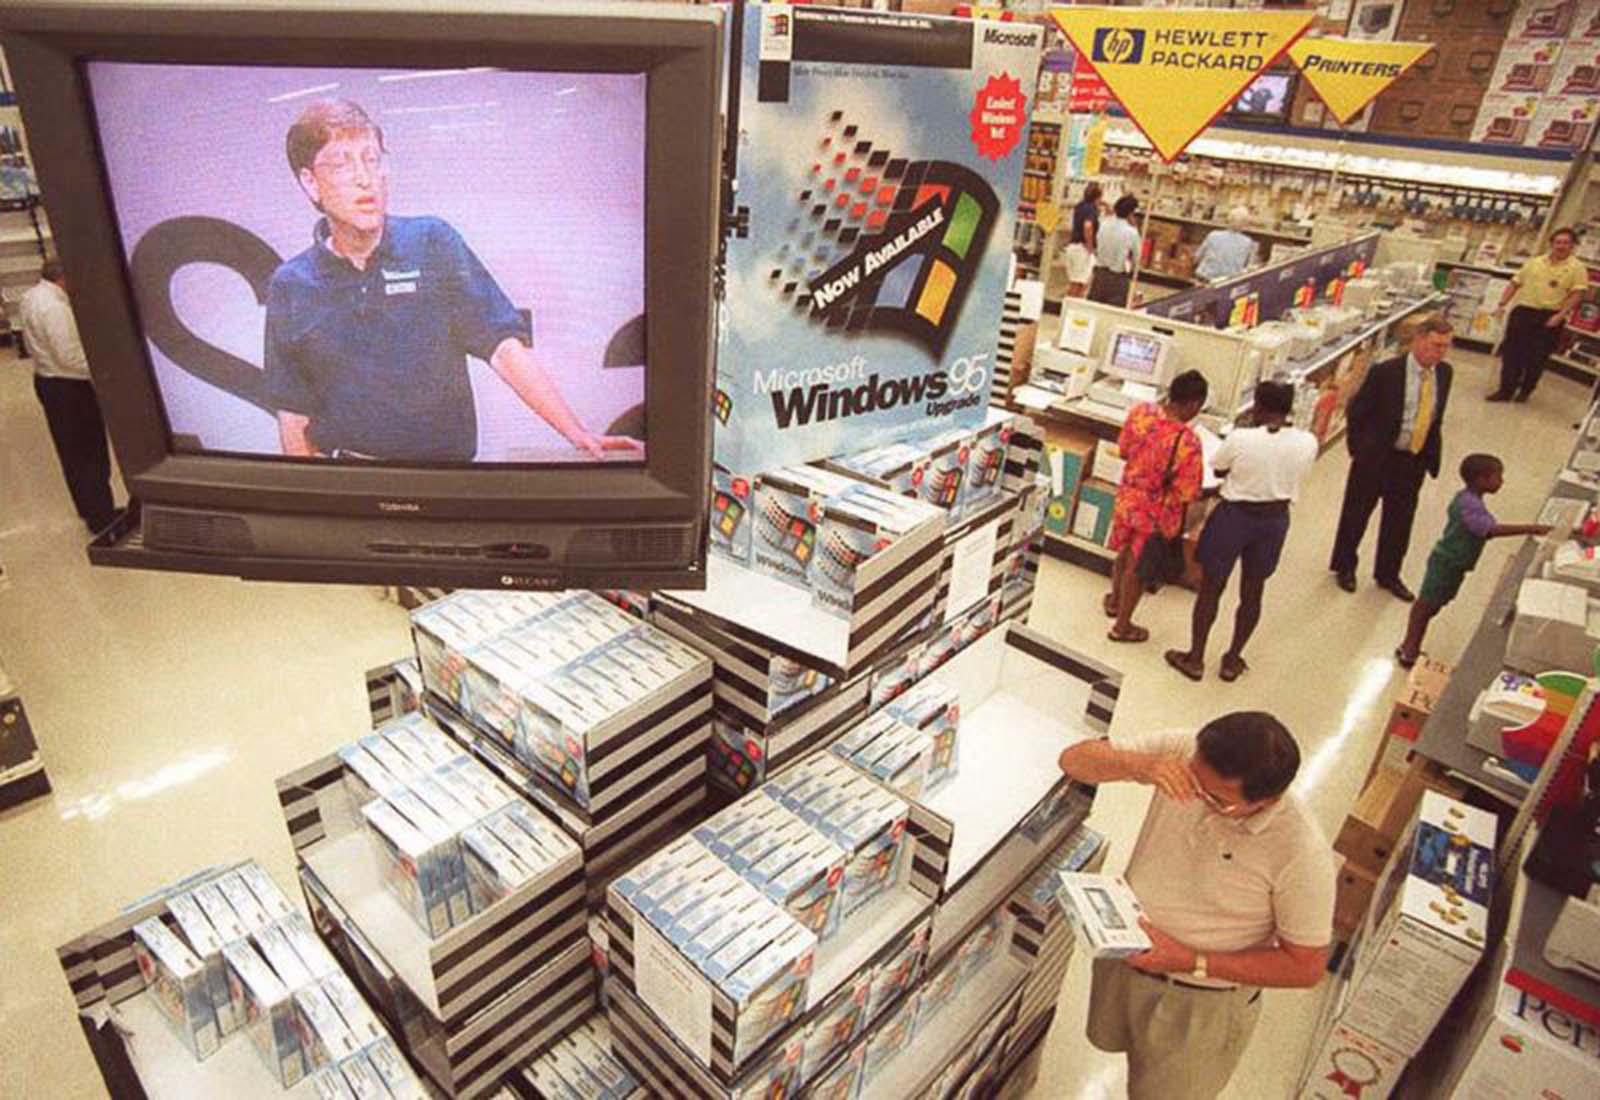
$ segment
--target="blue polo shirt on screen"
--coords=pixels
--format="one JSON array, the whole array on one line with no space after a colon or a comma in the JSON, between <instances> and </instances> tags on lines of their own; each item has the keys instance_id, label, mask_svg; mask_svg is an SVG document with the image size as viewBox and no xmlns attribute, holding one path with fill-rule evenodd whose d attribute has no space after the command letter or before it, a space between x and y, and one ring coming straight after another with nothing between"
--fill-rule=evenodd
<instances>
[{"instance_id":1,"label":"blue polo shirt on screen","mask_svg":"<svg viewBox=\"0 0 1600 1100\"><path fill-rule=\"evenodd\" d=\"M434 217L387 217L381 242L362 271L328 248L329 228L325 219L316 226L314 245L279 266L267 291L264 365L268 396L279 408L309 417L308 439L319 452L348 451L378 459L424 462L472 461L477 450L477 422L466 357L488 360L502 340L512 336L531 345L530 326L454 228Z\"/></svg>"}]
</instances>

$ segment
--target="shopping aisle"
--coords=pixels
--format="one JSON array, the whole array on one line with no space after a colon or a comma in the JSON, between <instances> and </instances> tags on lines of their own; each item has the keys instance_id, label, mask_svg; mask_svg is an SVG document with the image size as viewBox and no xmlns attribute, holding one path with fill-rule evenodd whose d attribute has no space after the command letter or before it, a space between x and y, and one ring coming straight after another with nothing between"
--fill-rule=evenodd
<instances>
[{"instance_id":1,"label":"shopping aisle","mask_svg":"<svg viewBox=\"0 0 1600 1100\"><path fill-rule=\"evenodd\" d=\"M1404 675L1390 655L1403 634L1408 607L1370 582L1377 516L1363 545L1357 594L1340 592L1327 567L1348 461L1342 444L1319 459L1296 508L1281 566L1267 588L1262 621L1245 655L1252 669L1232 685L1216 679L1216 667L1229 641L1237 590L1236 576L1212 633L1206 680L1194 685L1166 666L1161 653L1168 648L1187 648L1192 594L1175 588L1144 600L1136 618L1151 630L1151 641L1134 647L1109 642L1099 604L1107 582L1069 564L1045 562L1032 624L1126 672L1112 736L1154 728L1197 728L1213 716L1235 710L1258 709L1275 713L1299 740L1304 760L1296 783L1331 842L1356 795ZM1449 498L1461 487L1454 468L1472 450L1499 454L1506 462L1505 488L1490 499L1491 509L1506 522L1532 522L1572 442L1572 425L1587 394L1579 384L1548 375L1528 406L1484 403L1491 386L1488 357L1458 351L1449 357L1457 372L1444 427L1444 470L1424 486L1403 579L1419 588L1427 552L1440 532ZM1124 1058L1096 1052L1082 1035L1090 971L1082 954L1074 959L1034 1096L1044 1100L1109 1100L1125 1096ZM1261 1021L1226 1100L1270 1100L1290 1095L1314 1022L1318 991L1269 992ZM1496 577L1520 540L1492 540L1458 599L1431 626L1426 650L1452 661L1465 645L1481 615ZM1113 845L1107 871L1124 868L1148 802L1148 789L1115 784L1101 790L1089 823L1108 835Z\"/></svg>"},{"instance_id":2,"label":"shopping aisle","mask_svg":"<svg viewBox=\"0 0 1600 1100\"><path fill-rule=\"evenodd\" d=\"M232 580L90 569L25 368L0 350L0 553L11 579L0 599L0 654L22 691L56 791L53 798L0 815L0 971L8 978L0 1007L0 1096L96 1097L104 1093L78 1029L53 948L135 897L211 862L256 855L279 881L292 882L291 854L272 792L273 778L348 740L365 727L361 671L404 654L408 646L404 614L366 589L243 584ZM1390 658L1405 608L1368 584L1353 598L1338 592L1324 567L1345 466L1341 453L1323 458L1313 475L1250 657L1254 670L1239 683L1190 685L1161 663L1161 650L1186 639L1189 594L1175 590L1148 601L1140 616L1155 636L1143 647L1115 646L1104 639L1100 580L1072 567L1047 562L1034 621L1048 632L1128 671L1115 730L1196 725L1227 708L1273 709L1300 737L1309 759L1301 783L1331 834L1351 801L1399 678ZM1507 489L1494 501L1505 518L1527 518L1568 446L1579 387L1553 378L1528 407L1485 406L1482 363L1458 355L1459 383L1445 429L1452 464L1472 445L1507 457ZM1119 1062L1091 1052L1081 1036L1088 970L1074 966L1037 1097L1120 1097ZM1283 1097L1310 1027L1310 995L1275 993L1233 1097ZM1434 628L1433 647L1448 657L1463 643L1510 545L1493 545L1465 594ZM1094 820L1114 840L1113 866L1125 861L1144 807L1142 791L1107 787ZM1450 478L1427 486L1407 575L1413 586L1455 483ZM1219 655L1232 604L1217 627Z\"/></svg>"}]
</instances>

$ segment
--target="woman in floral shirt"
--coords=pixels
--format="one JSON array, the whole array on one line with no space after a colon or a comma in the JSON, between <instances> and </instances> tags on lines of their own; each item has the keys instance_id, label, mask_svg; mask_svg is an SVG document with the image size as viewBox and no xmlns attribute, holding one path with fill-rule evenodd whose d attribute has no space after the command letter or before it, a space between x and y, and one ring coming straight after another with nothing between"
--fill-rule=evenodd
<instances>
[{"instance_id":1,"label":"woman in floral shirt","mask_svg":"<svg viewBox=\"0 0 1600 1100\"><path fill-rule=\"evenodd\" d=\"M1188 425L1203 409L1207 395L1207 381L1198 371L1190 370L1175 377L1164 402L1140 404L1131 409L1117 443L1125 465L1115 504L1108 547L1118 552L1112 575L1112 587L1104 601L1105 612L1116 620L1107 637L1116 642L1142 642L1149 638L1148 630L1131 622L1143 588L1137 567L1151 534L1172 538L1182 531L1185 507L1200 496L1204 464L1200 441Z\"/></svg>"}]
</instances>

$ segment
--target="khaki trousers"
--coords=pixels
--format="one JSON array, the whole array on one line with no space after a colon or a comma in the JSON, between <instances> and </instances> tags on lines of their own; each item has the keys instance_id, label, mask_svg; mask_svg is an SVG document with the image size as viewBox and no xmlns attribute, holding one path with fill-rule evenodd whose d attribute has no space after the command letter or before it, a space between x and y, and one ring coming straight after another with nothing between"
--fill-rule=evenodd
<instances>
[{"instance_id":1,"label":"khaki trousers","mask_svg":"<svg viewBox=\"0 0 1600 1100\"><path fill-rule=\"evenodd\" d=\"M1205 990L1178 986L1140 972L1118 959L1095 960L1087 1027L1088 1040L1100 1050L1128 1054L1128 1100L1215 1100L1237 1067L1260 1013L1260 989L1249 987L1227 990Z\"/></svg>"}]
</instances>

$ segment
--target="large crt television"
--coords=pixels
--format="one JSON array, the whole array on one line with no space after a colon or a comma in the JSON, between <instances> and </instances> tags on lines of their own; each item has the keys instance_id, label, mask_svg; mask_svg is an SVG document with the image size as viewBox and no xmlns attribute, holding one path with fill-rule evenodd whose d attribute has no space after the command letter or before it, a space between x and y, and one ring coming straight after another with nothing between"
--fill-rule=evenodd
<instances>
[{"instance_id":1,"label":"large crt television","mask_svg":"<svg viewBox=\"0 0 1600 1100\"><path fill-rule=\"evenodd\" d=\"M127 486L137 505L89 548L95 562L273 579L493 587L702 586L709 473L714 270L718 228L722 35L716 11L684 5L410 0L291 0L245 11L163 2L54 3L10 0L0 7L0 29L95 385Z\"/></svg>"}]
</instances>

